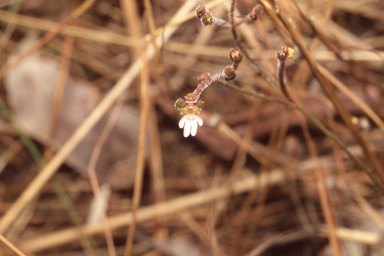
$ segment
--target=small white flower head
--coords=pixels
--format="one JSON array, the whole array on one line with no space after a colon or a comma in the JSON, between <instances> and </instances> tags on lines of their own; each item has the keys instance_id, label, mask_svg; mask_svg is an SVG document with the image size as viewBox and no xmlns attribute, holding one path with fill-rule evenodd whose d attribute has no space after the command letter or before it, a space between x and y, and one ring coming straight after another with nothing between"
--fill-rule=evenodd
<instances>
[{"instance_id":1,"label":"small white flower head","mask_svg":"<svg viewBox=\"0 0 384 256\"><path fill-rule=\"evenodd\" d=\"M195 115L190 115L186 114L179 122L179 126L180 128L184 128L183 133L184 137L188 137L190 135L195 136L197 132L198 125L201 126L203 125L203 121L199 116Z\"/></svg>"}]
</instances>

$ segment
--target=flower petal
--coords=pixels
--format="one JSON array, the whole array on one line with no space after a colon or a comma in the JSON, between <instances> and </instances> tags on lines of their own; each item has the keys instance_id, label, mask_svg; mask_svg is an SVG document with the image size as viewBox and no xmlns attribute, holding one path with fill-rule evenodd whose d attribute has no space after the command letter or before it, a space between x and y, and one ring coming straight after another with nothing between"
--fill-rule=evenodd
<instances>
[{"instance_id":1,"label":"flower petal","mask_svg":"<svg viewBox=\"0 0 384 256\"><path fill-rule=\"evenodd\" d=\"M188 137L190 135L191 129L191 121L187 120L184 126L184 131L183 133L184 137Z\"/></svg>"},{"instance_id":2,"label":"flower petal","mask_svg":"<svg viewBox=\"0 0 384 256\"><path fill-rule=\"evenodd\" d=\"M200 126L204 125L203 124L203 120L198 116L195 116L195 119L196 121L199 125Z\"/></svg>"},{"instance_id":3,"label":"flower petal","mask_svg":"<svg viewBox=\"0 0 384 256\"><path fill-rule=\"evenodd\" d=\"M191 122L191 135L194 136L196 135L197 131L198 124L196 120L195 120Z\"/></svg>"},{"instance_id":4,"label":"flower petal","mask_svg":"<svg viewBox=\"0 0 384 256\"><path fill-rule=\"evenodd\" d=\"M185 125L186 119L187 121L187 117L185 114L184 118L183 116L179 122L179 128L183 128Z\"/></svg>"},{"instance_id":5,"label":"flower petal","mask_svg":"<svg viewBox=\"0 0 384 256\"><path fill-rule=\"evenodd\" d=\"M188 118L186 123L185 121L184 130L184 137L188 137L191 133L191 125L192 127L191 122L193 122L189 119Z\"/></svg>"}]
</instances>

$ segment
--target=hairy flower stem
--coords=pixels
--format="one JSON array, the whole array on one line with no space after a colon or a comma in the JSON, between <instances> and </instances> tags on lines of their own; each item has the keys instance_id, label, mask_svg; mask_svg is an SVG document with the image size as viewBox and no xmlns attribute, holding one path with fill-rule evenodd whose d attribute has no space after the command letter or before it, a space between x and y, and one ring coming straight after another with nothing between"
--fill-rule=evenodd
<instances>
[{"instance_id":1,"label":"hairy flower stem","mask_svg":"<svg viewBox=\"0 0 384 256\"><path fill-rule=\"evenodd\" d=\"M184 129L183 133L184 137L188 137L189 135L196 136L197 128L203 124L203 120L196 115L202 114L202 109L200 107L205 103L199 99L203 91L216 80L223 78L228 81L229 80L233 80L236 76L236 71L239 64L243 60L243 55L238 48L234 48L229 51L229 58L232 62L232 64L225 67L221 72L216 74L212 76L208 73L201 74L198 78L199 83L197 87L192 94L191 92L185 96L184 95L184 99L180 98L176 100L174 106L176 110L181 110L181 115L184 115L182 119L179 122L179 127ZM199 6L197 9L197 16L201 17L207 13L207 10L203 7Z\"/></svg>"},{"instance_id":2,"label":"hairy flower stem","mask_svg":"<svg viewBox=\"0 0 384 256\"><path fill-rule=\"evenodd\" d=\"M221 73L216 74L212 76L208 73L206 73L199 76L199 80L200 82L196 88L193 92L193 93L196 97L196 99L197 101L200 97L203 91L209 87L213 82L217 80L221 77Z\"/></svg>"},{"instance_id":3,"label":"hairy flower stem","mask_svg":"<svg viewBox=\"0 0 384 256\"><path fill-rule=\"evenodd\" d=\"M229 23L231 24L232 28L233 30L235 26L233 25L235 24L234 17L234 12L236 7L237 1L238 0L231 0L231 5L230 10L228 15L229 17Z\"/></svg>"}]
</instances>

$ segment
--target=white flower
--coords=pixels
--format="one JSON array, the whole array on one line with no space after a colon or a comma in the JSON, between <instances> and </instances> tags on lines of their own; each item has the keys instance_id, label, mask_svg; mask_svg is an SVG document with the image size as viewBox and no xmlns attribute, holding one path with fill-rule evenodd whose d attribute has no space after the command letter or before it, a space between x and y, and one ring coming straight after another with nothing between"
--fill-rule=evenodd
<instances>
[{"instance_id":1,"label":"white flower","mask_svg":"<svg viewBox=\"0 0 384 256\"><path fill-rule=\"evenodd\" d=\"M180 128L184 128L184 132L183 133L184 137L188 137L191 133L192 136L195 136L197 132L197 129L198 125L201 126L203 125L203 121L199 116L195 115L191 115L191 116L187 114L179 121L179 126Z\"/></svg>"}]
</instances>

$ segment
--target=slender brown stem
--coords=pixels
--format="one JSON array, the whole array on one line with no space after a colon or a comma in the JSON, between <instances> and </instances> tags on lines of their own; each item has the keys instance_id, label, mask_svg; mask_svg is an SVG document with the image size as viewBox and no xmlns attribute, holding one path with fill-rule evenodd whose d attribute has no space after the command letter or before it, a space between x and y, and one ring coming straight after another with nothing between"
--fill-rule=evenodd
<instances>
[{"instance_id":1,"label":"slender brown stem","mask_svg":"<svg viewBox=\"0 0 384 256\"><path fill-rule=\"evenodd\" d=\"M277 53L276 56L278 61L277 65L276 78L280 85L280 87L284 95L290 102L294 102L294 100L285 82L285 75L284 77L285 71L285 63L286 57L284 51L288 51L286 46L283 46L283 50L282 53Z\"/></svg>"},{"instance_id":2,"label":"slender brown stem","mask_svg":"<svg viewBox=\"0 0 384 256\"><path fill-rule=\"evenodd\" d=\"M347 149L346 145L342 142L329 130L317 119L312 115L296 100L292 97L287 88L283 75L285 66L280 64L285 62L286 59L290 57L289 51L284 45L282 53L277 53L278 65L278 70L277 74L280 85L286 97L307 117L321 130L329 137L335 141L351 158L355 160L355 161L371 178L377 185L384 190L384 186L382 182L381 182L369 171L368 167L363 164L363 162L358 159ZM294 31L290 33L294 34ZM284 89L287 90L285 93Z\"/></svg>"},{"instance_id":3,"label":"slender brown stem","mask_svg":"<svg viewBox=\"0 0 384 256\"><path fill-rule=\"evenodd\" d=\"M335 90L328 80L324 77L318 69L316 63L305 44L303 38L286 17L282 12L281 16L287 28L291 34L293 39L300 49L302 53L307 61L314 75L318 80L326 93L333 103L336 108L340 114L345 123L355 136L363 149L367 157L372 164L377 174L380 178L382 183L384 181L384 169L377 157L372 152L367 144L358 128L352 123L350 114L345 108L343 104L337 95Z\"/></svg>"},{"instance_id":4,"label":"slender brown stem","mask_svg":"<svg viewBox=\"0 0 384 256\"><path fill-rule=\"evenodd\" d=\"M247 90L237 86L231 84L227 82L222 80L218 80L217 83L224 86L228 88L236 91L243 94L255 97L260 98L267 101L280 103L288 106L291 105L290 103L284 100L278 99L271 97L267 96L264 94L259 92Z\"/></svg>"},{"instance_id":5,"label":"slender brown stem","mask_svg":"<svg viewBox=\"0 0 384 256\"><path fill-rule=\"evenodd\" d=\"M384 190L384 185L377 178L361 160L354 156L344 143L340 140L327 128L314 116L307 111L302 105L302 104L292 98L295 106L297 108L318 128L327 136L330 138L346 152L348 156L356 162L360 168L362 168L367 174L380 188ZM288 102L275 99L268 97L258 93L240 88L224 82L219 80L219 84L220 84L244 94L265 99L271 101L288 105L290 104ZM244 50L241 44L237 39L236 33L234 28L232 31L240 49L244 55L248 60L252 60L248 54L246 50ZM280 87L279 83L273 76L270 81L272 81ZM281 80L282 84L284 84L284 80Z\"/></svg>"},{"instance_id":6,"label":"slender brown stem","mask_svg":"<svg viewBox=\"0 0 384 256\"><path fill-rule=\"evenodd\" d=\"M250 66L254 71L256 73L262 72L260 73L265 77L267 81L271 83L275 86L279 87L279 84L277 80L272 75L264 66L260 61L251 58L248 52L242 44L237 35L236 28L232 29L232 34L237 46L241 51L244 55L250 64Z\"/></svg>"}]
</instances>

